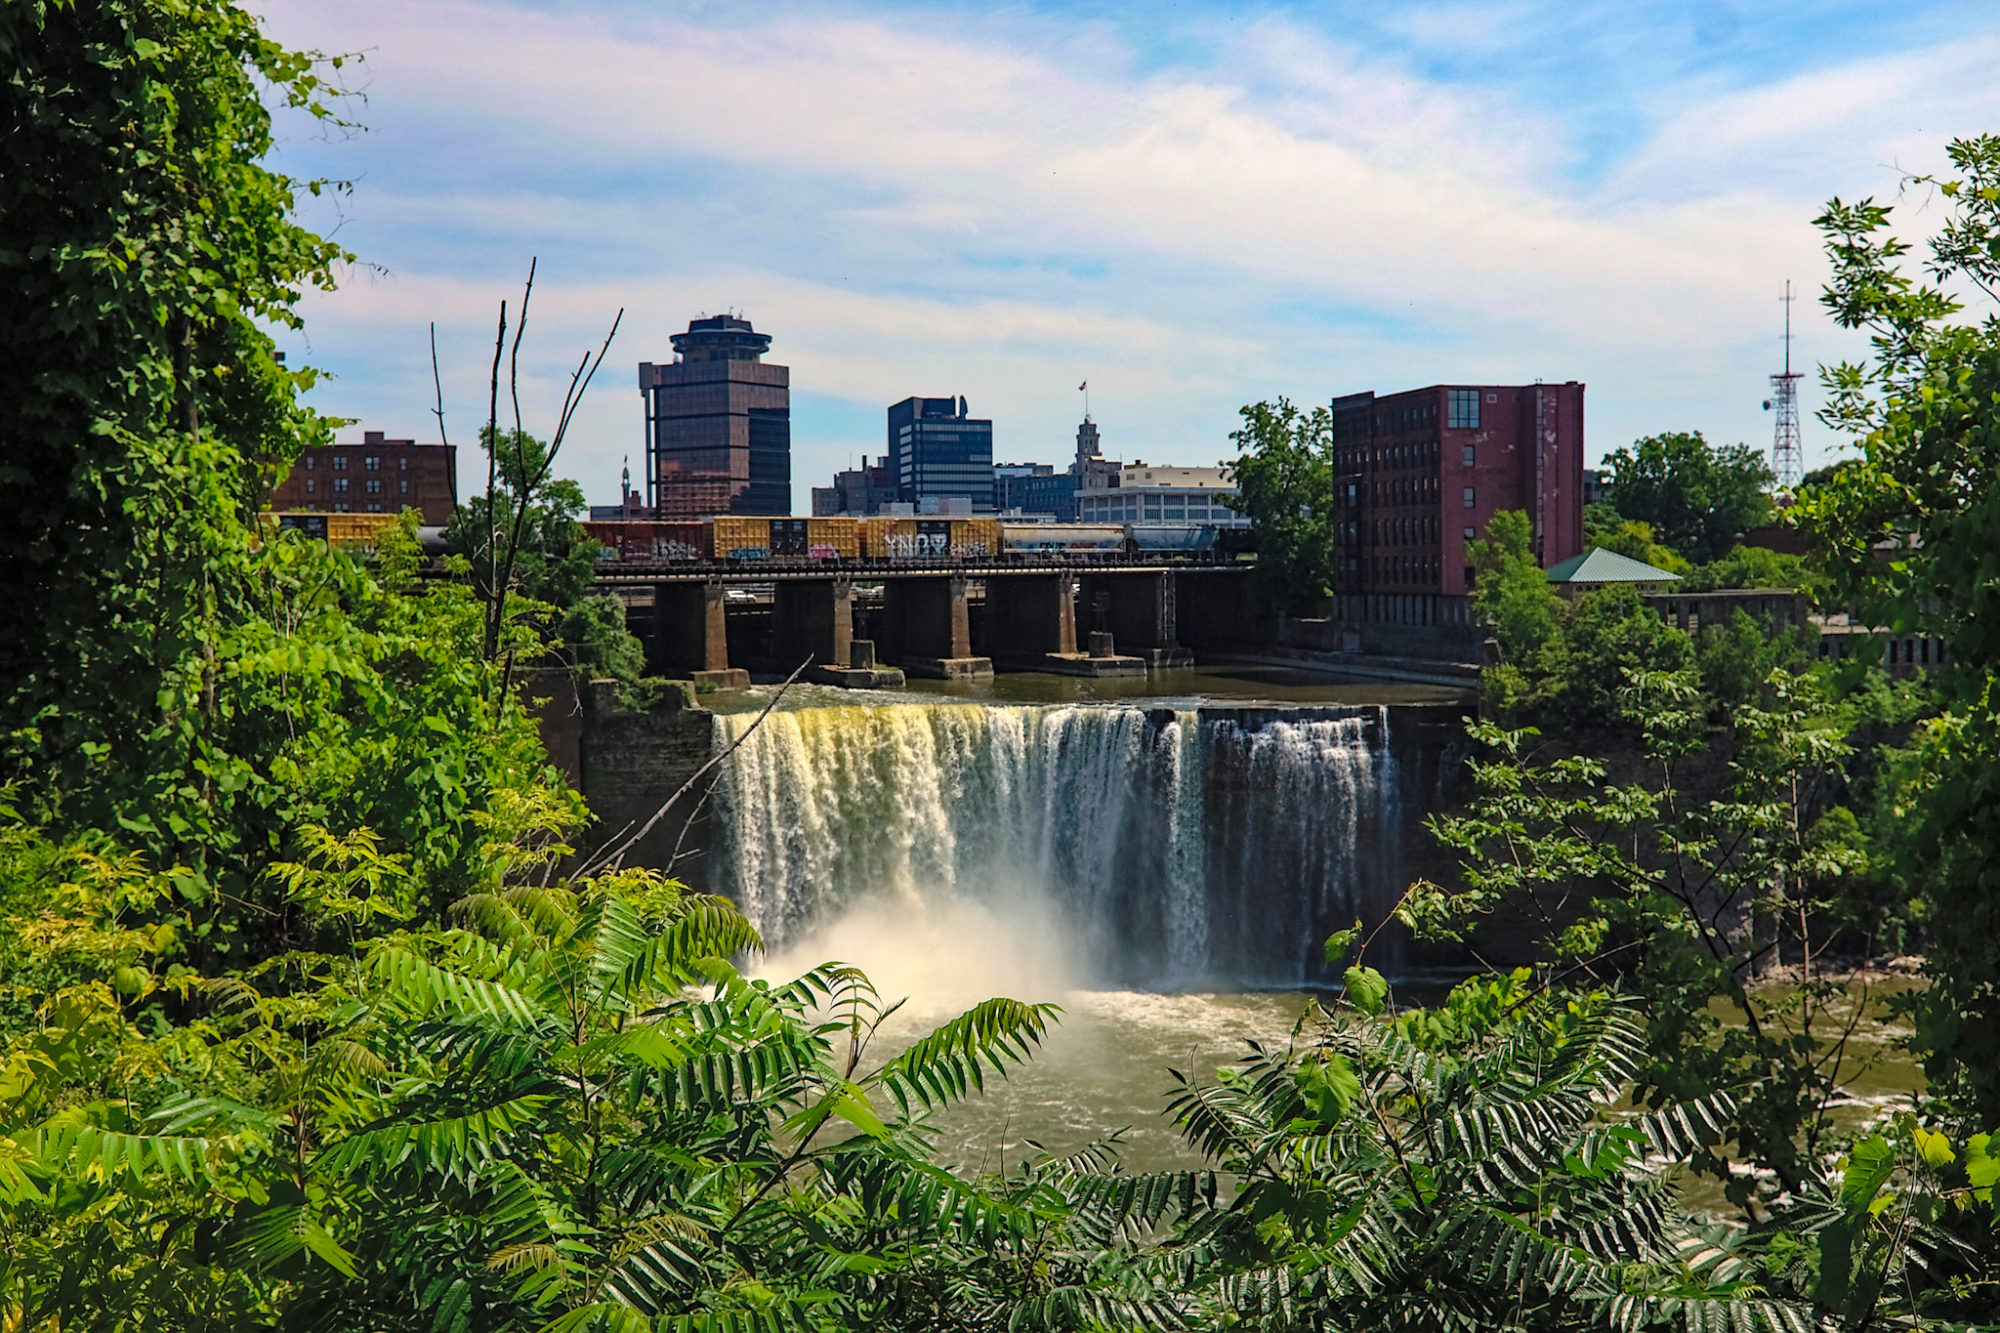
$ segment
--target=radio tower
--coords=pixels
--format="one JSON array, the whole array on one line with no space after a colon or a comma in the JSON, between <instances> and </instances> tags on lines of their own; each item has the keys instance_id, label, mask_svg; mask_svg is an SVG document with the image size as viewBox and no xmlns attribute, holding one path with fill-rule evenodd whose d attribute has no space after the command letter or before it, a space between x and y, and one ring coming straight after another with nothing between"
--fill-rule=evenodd
<instances>
[{"instance_id":1,"label":"radio tower","mask_svg":"<svg viewBox=\"0 0 2000 1333\"><path fill-rule=\"evenodd\" d=\"M1802 475L1802 452L1797 397L1797 382L1802 376L1791 368L1790 308L1793 298L1791 283L1787 280L1782 300L1785 307L1785 368L1783 373L1770 376L1773 393L1772 400L1764 405L1776 411L1774 438L1772 449L1772 468L1779 492L1788 495L1795 492Z\"/></svg>"}]
</instances>

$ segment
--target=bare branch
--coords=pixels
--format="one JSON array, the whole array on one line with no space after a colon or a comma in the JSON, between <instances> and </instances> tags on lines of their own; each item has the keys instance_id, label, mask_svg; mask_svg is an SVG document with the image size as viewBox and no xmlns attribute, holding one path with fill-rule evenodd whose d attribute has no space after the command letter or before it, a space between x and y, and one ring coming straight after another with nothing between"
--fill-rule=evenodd
<instances>
[{"instance_id":1,"label":"bare branch","mask_svg":"<svg viewBox=\"0 0 2000 1333\"><path fill-rule=\"evenodd\" d=\"M430 325L430 345L436 403L433 413L439 423L440 445L449 446L442 400L441 378L436 347L436 326L434 320Z\"/></svg>"},{"instance_id":2,"label":"bare branch","mask_svg":"<svg viewBox=\"0 0 2000 1333\"><path fill-rule=\"evenodd\" d=\"M497 522L494 499L497 475L497 396L500 361L505 347L507 326L506 304L502 300L489 388L489 415L485 439L488 455L488 474L486 492L486 538L484 553L488 565L489 583L497 565L496 541L497 535ZM497 656L497 623L489 619L484 654L489 663Z\"/></svg>"}]
</instances>

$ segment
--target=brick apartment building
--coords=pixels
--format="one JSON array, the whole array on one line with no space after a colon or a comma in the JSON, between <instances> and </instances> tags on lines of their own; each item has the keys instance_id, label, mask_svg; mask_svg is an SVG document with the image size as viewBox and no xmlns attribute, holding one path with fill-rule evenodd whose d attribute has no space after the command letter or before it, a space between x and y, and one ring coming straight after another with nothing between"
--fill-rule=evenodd
<instances>
[{"instance_id":1,"label":"brick apartment building","mask_svg":"<svg viewBox=\"0 0 2000 1333\"><path fill-rule=\"evenodd\" d=\"M388 438L380 431L365 431L361 442L312 447L305 450L289 474L273 488L266 507L281 512L364 513L397 513L406 508L418 509L426 526L443 526L457 505L455 447Z\"/></svg>"},{"instance_id":2,"label":"brick apartment building","mask_svg":"<svg viewBox=\"0 0 2000 1333\"><path fill-rule=\"evenodd\" d=\"M1336 457L1336 619L1364 626L1471 627L1464 542L1484 534L1493 514L1508 509L1528 512L1543 567L1582 552L1584 385L1573 380L1564 384L1436 386L1378 397L1370 391L1337 398L1331 403Z\"/></svg>"}]
</instances>

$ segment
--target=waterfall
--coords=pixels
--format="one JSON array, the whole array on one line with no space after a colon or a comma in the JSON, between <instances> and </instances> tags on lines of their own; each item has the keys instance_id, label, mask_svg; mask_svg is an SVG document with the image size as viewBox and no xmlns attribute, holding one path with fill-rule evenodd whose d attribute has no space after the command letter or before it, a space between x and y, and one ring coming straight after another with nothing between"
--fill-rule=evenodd
<instances>
[{"instance_id":1,"label":"waterfall","mask_svg":"<svg viewBox=\"0 0 2000 1333\"><path fill-rule=\"evenodd\" d=\"M1290 986L1324 979L1319 947L1326 934L1361 917L1373 924L1396 898L1398 812L1386 708L1153 708L1107 705L896 704L808 708L770 714L723 764L712 799L711 884L737 901L775 951L807 941L815 931L857 909L910 917L969 902L991 909L997 921L1037 913L1070 949L1089 983L1174 989L1214 985ZM719 746L735 741L753 724L749 715L720 715L715 721Z\"/></svg>"}]
</instances>

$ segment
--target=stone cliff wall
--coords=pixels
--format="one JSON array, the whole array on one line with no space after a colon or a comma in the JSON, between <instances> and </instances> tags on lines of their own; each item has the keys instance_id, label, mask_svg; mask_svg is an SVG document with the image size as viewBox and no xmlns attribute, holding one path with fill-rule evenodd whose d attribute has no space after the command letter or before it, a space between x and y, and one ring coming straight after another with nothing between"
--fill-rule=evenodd
<instances>
[{"instance_id":1,"label":"stone cliff wall","mask_svg":"<svg viewBox=\"0 0 2000 1333\"><path fill-rule=\"evenodd\" d=\"M714 714L694 705L691 693L673 689L659 706L643 711L626 708L619 700L614 682L598 681L583 699L577 747L580 787L597 821L579 845L590 850L629 836L653 816L673 793L693 779L712 754ZM698 890L704 887L703 860L707 845L707 791L713 772L701 779L624 858L624 864L668 871Z\"/></svg>"}]
</instances>

